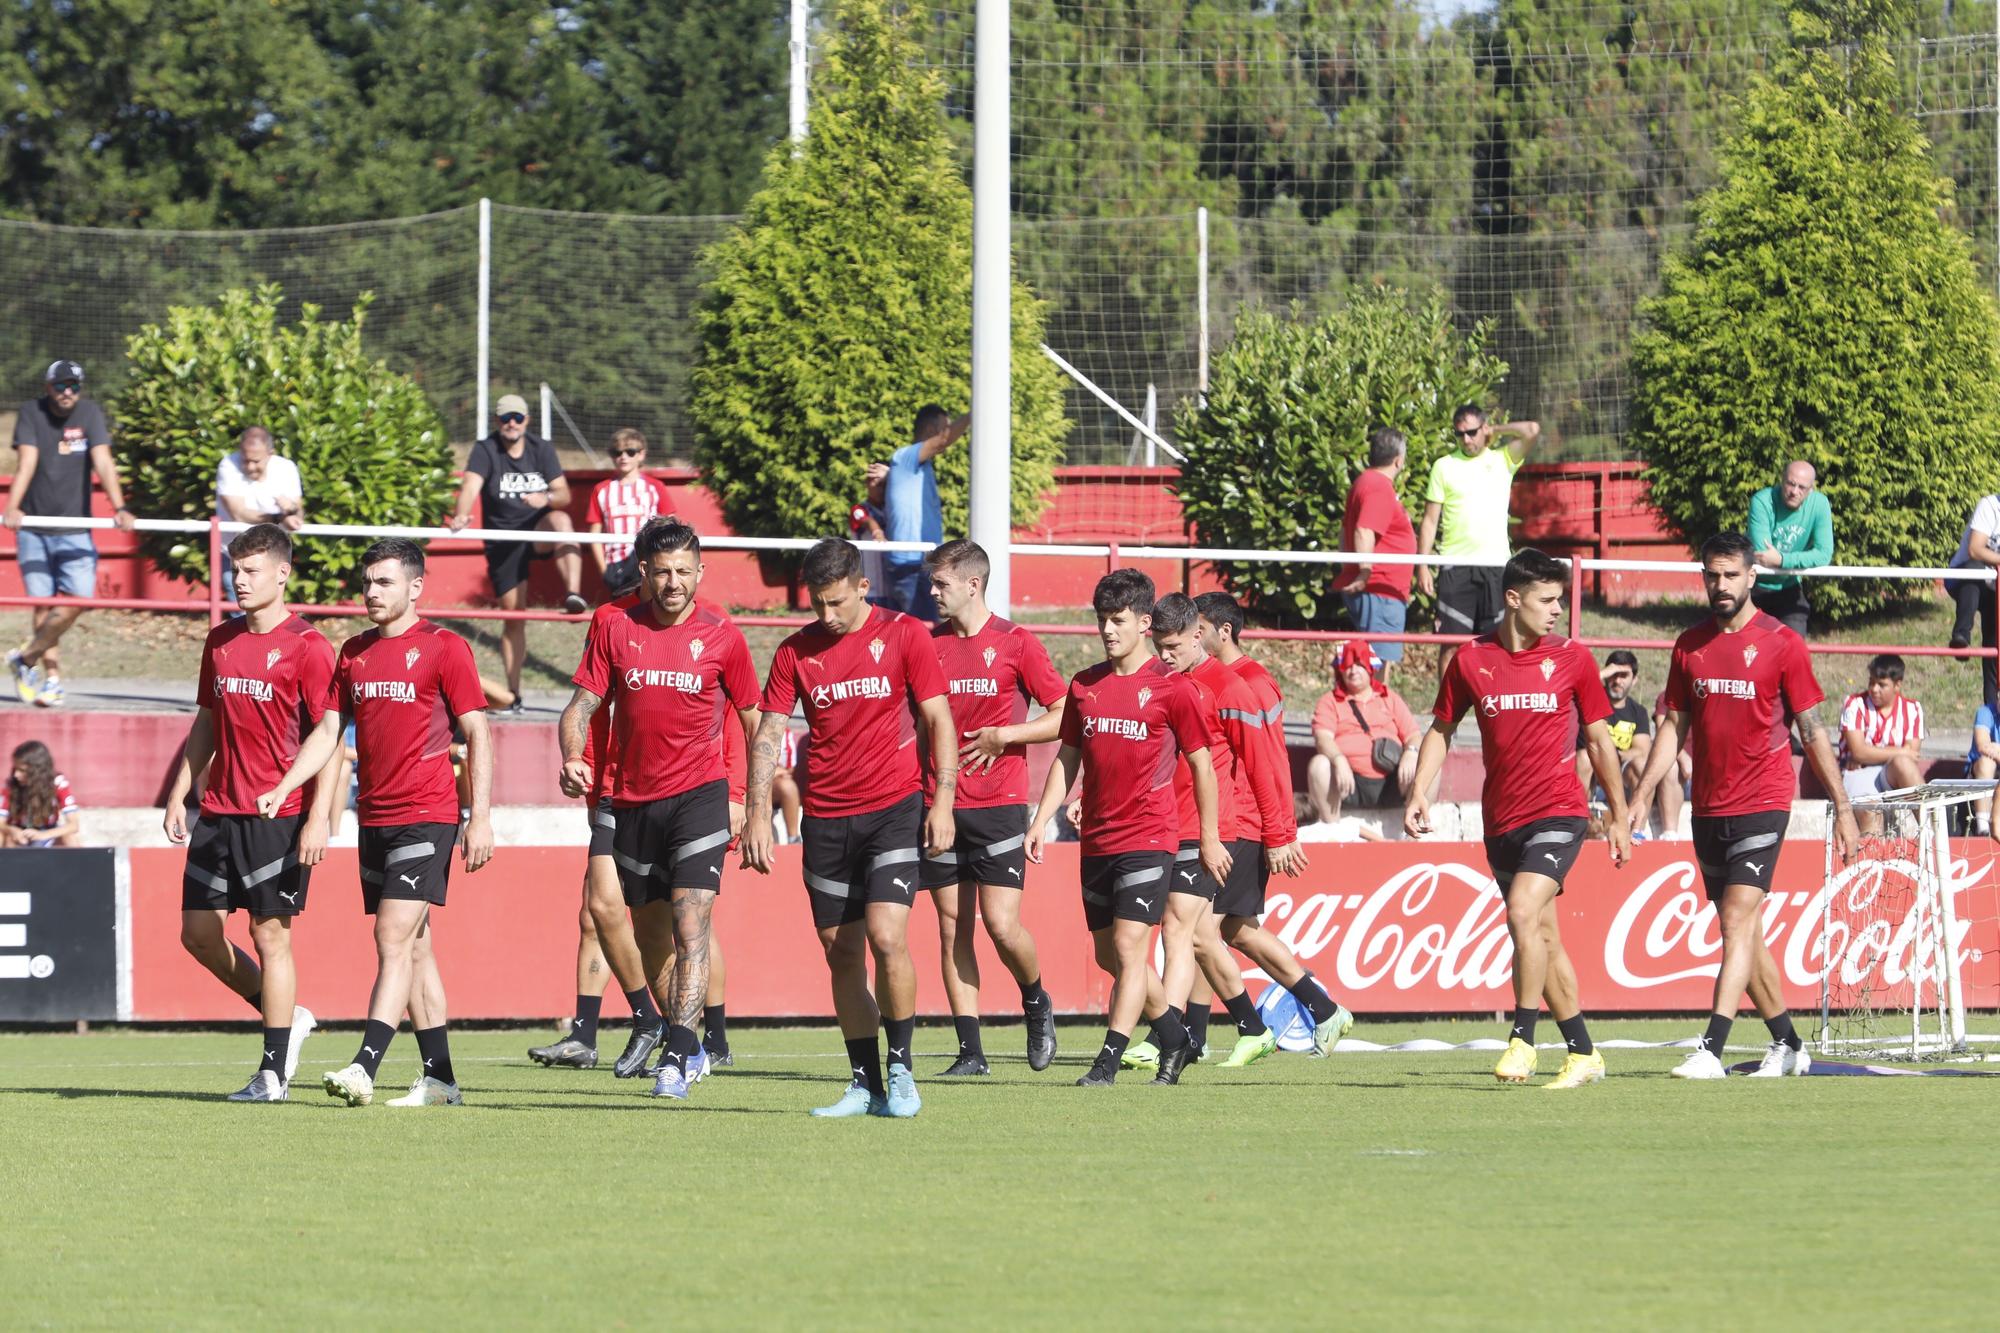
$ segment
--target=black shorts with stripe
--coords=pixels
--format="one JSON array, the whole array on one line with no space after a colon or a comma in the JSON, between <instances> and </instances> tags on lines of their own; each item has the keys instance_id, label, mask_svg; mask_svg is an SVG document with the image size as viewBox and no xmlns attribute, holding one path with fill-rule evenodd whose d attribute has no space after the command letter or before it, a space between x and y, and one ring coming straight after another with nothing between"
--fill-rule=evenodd
<instances>
[{"instance_id":1,"label":"black shorts with stripe","mask_svg":"<svg viewBox=\"0 0 2000 1333\"><path fill-rule=\"evenodd\" d=\"M1727 816L1693 816L1691 825L1693 847L1709 901L1719 904L1728 885L1745 884L1768 893L1775 873L1776 863L1789 822L1789 810L1783 809Z\"/></svg>"},{"instance_id":2,"label":"black shorts with stripe","mask_svg":"<svg viewBox=\"0 0 2000 1333\"><path fill-rule=\"evenodd\" d=\"M631 908L669 899L674 888L720 891L722 867L730 837L726 781L718 779L684 792L636 805L615 808L611 853L618 869L626 903Z\"/></svg>"},{"instance_id":3,"label":"black shorts with stripe","mask_svg":"<svg viewBox=\"0 0 2000 1333\"><path fill-rule=\"evenodd\" d=\"M1169 892L1189 896L1199 897L1210 902L1214 901L1221 887L1202 864L1199 857L1199 843L1194 841L1183 841L1175 853L1170 875Z\"/></svg>"},{"instance_id":4,"label":"black shorts with stripe","mask_svg":"<svg viewBox=\"0 0 2000 1333\"><path fill-rule=\"evenodd\" d=\"M1588 828L1588 820L1581 817L1554 817L1532 821L1484 839L1490 869L1504 898L1517 874L1530 873L1547 877L1556 882L1559 896L1564 881L1580 853Z\"/></svg>"},{"instance_id":5,"label":"black shorts with stripe","mask_svg":"<svg viewBox=\"0 0 2000 1333\"><path fill-rule=\"evenodd\" d=\"M1262 915L1269 876L1263 844L1254 839L1238 839L1229 844L1232 857L1232 866L1228 877L1214 901L1214 911L1218 915L1256 920Z\"/></svg>"},{"instance_id":6,"label":"black shorts with stripe","mask_svg":"<svg viewBox=\"0 0 2000 1333\"><path fill-rule=\"evenodd\" d=\"M609 798L605 796L589 807L588 812L590 834L588 856L593 857L613 855L613 834L616 827L615 811Z\"/></svg>"},{"instance_id":7,"label":"black shorts with stripe","mask_svg":"<svg viewBox=\"0 0 2000 1333\"><path fill-rule=\"evenodd\" d=\"M422 901L438 907L445 904L452 855L459 832L455 824L418 823L405 825L361 826L358 837L360 868L365 913L375 915L382 900Z\"/></svg>"},{"instance_id":8,"label":"black shorts with stripe","mask_svg":"<svg viewBox=\"0 0 2000 1333\"><path fill-rule=\"evenodd\" d=\"M1031 810L1022 804L954 811L955 835L952 849L941 854L925 853L920 864L920 887L931 890L967 883L1023 889L1025 870L1025 831Z\"/></svg>"},{"instance_id":9,"label":"black shorts with stripe","mask_svg":"<svg viewBox=\"0 0 2000 1333\"><path fill-rule=\"evenodd\" d=\"M183 882L182 910L247 911L258 917L291 916L304 911L311 869L298 863L297 845L304 814L268 819L259 816L202 814L190 832Z\"/></svg>"},{"instance_id":10,"label":"black shorts with stripe","mask_svg":"<svg viewBox=\"0 0 2000 1333\"><path fill-rule=\"evenodd\" d=\"M917 891L923 807L920 794L912 793L894 805L854 815L835 817L805 816L802 821L803 866L815 927L821 929L863 920L867 906L880 902L910 907Z\"/></svg>"},{"instance_id":11,"label":"black shorts with stripe","mask_svg":"<svg viewBox=\"0 0 2000 1333\"><path fill-rule=\"evenodd\" d=\"M1169 876L1175 865L1173 851L1137 851L1081 857L1082 894L1087 928L1092 931L1108 928L1118 919L1158 925L1163 916Z\"/></svg>"}]
</instances>

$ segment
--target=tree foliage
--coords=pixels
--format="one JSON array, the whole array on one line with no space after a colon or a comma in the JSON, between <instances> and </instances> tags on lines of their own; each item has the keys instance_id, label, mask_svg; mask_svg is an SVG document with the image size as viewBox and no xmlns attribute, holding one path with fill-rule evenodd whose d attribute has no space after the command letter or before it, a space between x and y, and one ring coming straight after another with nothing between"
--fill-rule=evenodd
<instances>
[{"instance_id":1,"label":"tree foliage","mask_svg":"<svg viewBox=\"0 0 2000 1333\"><path fill-rule=\"evenodd\" d=\"M1769 78L1752 84L1738 131L1723 148L1720 184L1699 201L1693 246L1667 261L1660 294L1644 305L1645 328L1634 342L1633 438L1648 460L1653 500L1691 543L1743 523L1748 497L1795 457L1814 463L1833 509L1839 563L1940 564L1950 556L1973 502L1992 487L1990 461L2000 447L2000 312L1974 270L1967 239L1942 220L1952 195L1914 121L1896 105L1897 79L1886 37L1901 8L1891 0L1852 0L1791 14L1796 45ZM1914 585L1822 583L1813 585L1814 607L1834 619L1924 591Z\"/></svg>"},{"instance_id":2,"label":"tree foliage","mask_svg":"<svg viewBox=\"0 0 2000 1333\"><path fill-rule=\"evenodd\" d=\"M1453 448L1451 414L1459 404L1491 402L1508 368L1488 350L1489 331L1482 324L1466 336L1455 328L1449 301L1438 289L1421 294L1393 288L1358 288L1344 309L1316 318L1255 313L1240 321L1234 339L1218 356L1206 402L1183 402L1176 424L1187 456L1178 485L1184 508L1202 546L1339 551L1346 495L1354 477L1367 466L1368 436L1383 425L1402 431L1409 440L1409 460L1396 485L1407 508L1417 514L1432 461ZM1270 619L1296 624L1328 625L1340 608L1329 566L1224 562L1217 569L1246 604Z\"/></svg>"},{"instance_id":3,"label":"tree foliage","mask_svg":"<svg viewBox=\"0 0 2000 1333\"><path fill-rule=\"evenodd\" d=\"M711 252L715 276L700 317L701 342L692 395L698 459L736 532L784 536L844 530L848 508L865 492L865 467L908 441L915 412L928 401L959 410L969 399L971 322L971 197L955 167L941 109L941 80L918 65L908 22L888 0L845 0L836 8L806 139L799 152L773 151L744 223ZM1015 523L1039 516L1068 430L1057 373L1038 351L1043 306L1017 281L1013 291L1012 501ZM936 460L947 530L964 531L968 455L955 448Z\"/></svg>"}]
</instances>

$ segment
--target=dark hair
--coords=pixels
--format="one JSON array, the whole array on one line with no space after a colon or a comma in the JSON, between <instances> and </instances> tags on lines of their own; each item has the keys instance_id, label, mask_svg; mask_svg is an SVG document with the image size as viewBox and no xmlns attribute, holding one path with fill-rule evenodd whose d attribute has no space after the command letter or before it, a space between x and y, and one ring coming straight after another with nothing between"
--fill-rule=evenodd
<instances>
[{"instance_id":1,"label":"dark hair","mask_svg":"<svg viewBox=\"0 0 2000 1333\"><path fill-rule=\"evenodd\" d=\"M1200 615L1211 623L1219 633L1226 628L1230 642L1240 645L1245 618L1241 605L1229 594L1218 590L1198 595L1194 600Z\"/></svg>"},{"instance_id":2,"label":"dark hair","mask_svg":"<svg viewBox=\"0 0 2000 1333\"><path fill-rule=\"evenodd\" d=\"M1173 592L1157 600L1152 610L1152 634L1179 634L1195 626L1199 612L1194 600L1183 593Z\"/></svg>"},{"instance_id":3,"label":"dark hair","mask_svg":"<svg viewBox=\"0 0 2000 1333\"><path fill-rule=\"evenodd\" d=\"M1869 665L1869 680L1886 679L1900 683L1905 677L1905 663L1903 658L1894 653L1884 653L1872 658Z\"/></svg>"},{"instance_id":4,"label":"dark hair","mask_svg":"<svg viewBox=\"0 0 2000 1333\"><path fill-rule=\"evenodd\" d=\"M934 402L921 407L916 415L913 440L920 442L928 439L946 428L950 423L950 417L943 407Z\"/></svg>"},{"instance_id":5,"label":"dark hair","mask_svg":"<svg viewBox=\"0 0 2000 1333\"><path fill-rule=\"evenodd\" d=\"M1122 611L1129 611L1138 616L1151 616L1155 605L1156 589L1152 579L1141 571L1129 567L1111 571L1100 578L1094 590L1092 602L1094 611L1101 620Z\"/></svg>"},{"instance_id":6,"label":"dark hair","mask_svg":"<svg viewBox=\"0 0 2000 1333\"><path fill-rule=\"evenodd\" d=\"M1569 575L1569 562L1548 555L1534 548L1523 548L1512 557L1504 567L1502 581L1504 591L1544 582L1567 583Z\"/></svg>"},{"instance_id":7,"label":"dark hair","mask_svg":"<svg viewBox=\"0 0 2000 1333\"><path fill-rule=\"evenodd\" d=\"M1724 556L1736 557L1747 566L1753 564L1754 548L1748 537L1742 532L1717 532L1705 540L1698 551L1698 561L1705 566L1712 558Z\"/></svg>"},{"instance_id":8,"label":"dark hair","mask_svg":"<svg viewBox=\"0 0 2000 1333\"><path fill-rule=\"evenodd\" d=\"M931 570L951 570L966 578L979 578L983 583L990 577L991 561L982 546L968 539L955 539L941 544L925 556L924 563Z\"/></svg>"},{"instance_id":9,"label":"dark hair","mask_svg":"<svg viewBox=\"0 0 2000 1333\"><path fill-rule=\"evenodd\" d=\"M802 580L809 589L824 588L842 581L861 577L863 569L861 554L853 544L841 538L825 538L814 545L806 554L801 571Z\"/></svg>"},{"instance_id":10,"label":"dark hair","mask_svg":"<svg viewBox=\"0 0 2000 1333\"><path fill-rule=\"evenodd\" d=\"M1371 434L1368 461L1370 467L1386 466L1407 452L1407 438L1403 433L1391 428L1381 428Z\"/></svg>"},{"instance_id":11,"label":"dark hair","mask_svg":"<svg viewBox=\"0 0 2000 1333\"><path fill-rule=\"evenodd\" d=\"M18 745L12 752L13 766L27 769L27 781L16 783L10 767L8 778L11 818L17 828L38 829L53 827L56 823L57 807L55 787L55 770L51 752L42 741L32 740Z\"/></svg>"},{"instance_id":12,"label":"dark hair","mask_svg":"<svg viewBox=\"0 0 2000 1333\"><path fill-rule=\"evenodd\" d=\"M1632 651L1624 649L1616 649L1607 654L1604 665L1610 666L1614 665L1629 667L1636 673L1639 665L1637 657Z\"/></svg>"},{"instance_id":13,"label":"dark hair","mask_svg":"<svg viewBox=\"0 0 2000 1333\"><path fill-rule=\"evenodd\" d=\"M231 539L227 547L229 558L239 562L250 555L274 553L280 562L288 562L292 559L293 546L289 535L281 525L270 523L259 523L248 528Z\"/></svg>"},{"instance_id":14,"label":"dark hair","mask_svg":"<svg viewBox=\"0 0 2000 1333\"><path fill-rule=\"evenodd\" d=\"M400 561L409 577L422 577L425 572L425 556L422 548L409 539L397 537L377 539L364 551L359 566L363 571L377 563L392 560Z\"/></svg>"},{"instance_id":15,"label":"dark hair","mask_svg":"<svg viewBox=\"0 0 2000 1333\"><path fill-rule=\"evenodd\" d=\"M691 550L698 562L701 557L700 541L697 533L691 526L677 517L668 516L651 521L644 525L634 541L635 558L643 560L657 554Z\"/></svg>"},{"instance_id":16,"label":"dark hair","mask_svg":"<svg viewBox=\"0 0 2000 1333\"><path fill-rule=\"evenodd\" d=\"M1456 408L1452 417L1452 423L1454 427L1469 419L1475 419L1484 425L1487 419L1487 412L1477 404L1465 403Z\"/></svg>"}]
</instances>

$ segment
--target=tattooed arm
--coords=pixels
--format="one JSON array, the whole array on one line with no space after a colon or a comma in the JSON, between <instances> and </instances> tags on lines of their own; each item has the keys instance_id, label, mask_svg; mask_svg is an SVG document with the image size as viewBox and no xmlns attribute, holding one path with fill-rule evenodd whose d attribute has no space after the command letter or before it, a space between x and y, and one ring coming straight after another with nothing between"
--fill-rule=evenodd
<instances>
[{"instance_id":1,"label":"tattooed arm","mask_svg":"<svg viewBox=\"0 0 2000 1333\"><path fill-rule=\"evenodd\" d=\"M1848 799L1822 713L1823 703L1796 713L1794 719L1796 730L1805 750L1805 759L1834 807L1834 838L1844 861L1851 861L1859 848L1859 832L1854 813Z\"/></svg>"},{"instance_id":2,"label":"tattooed arm","mask_svg":"<svg viewBox=\"0 0 2000 1333\"><path fill-rule=\"evenodd\" d=\"M772 786L782 748L788 718L776 712L764 712L750 746L746 822L742 837L742 866L768 874L772 864L773 832Z\"/></svg>"},{"instance_id":3,"label":"tattooed arm","mask_svg":"<svg viewBox=\"0 0 2000 1333\"><path fill-rule=\"evenodd\" d=\"M603 703L603 698L579 686L575 690L559 721L559 740L563 760L558 783L565 795L574 798L585 796L594 778L591 766L582 759L590 719Z\"/></svg>"}]
</instances>

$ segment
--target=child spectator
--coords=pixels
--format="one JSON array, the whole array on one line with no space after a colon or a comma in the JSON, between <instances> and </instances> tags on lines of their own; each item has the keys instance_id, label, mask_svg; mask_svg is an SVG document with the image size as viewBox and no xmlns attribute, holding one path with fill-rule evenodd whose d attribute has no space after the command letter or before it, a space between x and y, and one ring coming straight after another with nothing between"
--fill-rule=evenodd
<instances>
[{"instance_id":1,"label":"child spectator","mask_svg":"<svg viewBox=\"0 0 2000 1333\"><path fill-rule=\"evenodd\" d=\"M1901 693L1906 664L1898 654L1881 654L1870 660L1868 687L1848 697L1841 712L1841 741L1839 755L1845 789L1851 800L1859 800L1884 791L1921 785L1920 748L1925 732L1922 705Z\"/></svg>"},{"instance_id":2,"label":"child spectator","mask_svg":"<svg viewBox=\"0 0 2000 1333\"><path fill-rule=\"evenodd\" d=\"M0 790L0 847L80 847L80 810L66 776L56 770L50 749L41 741L28 741L14 748L10 778Z\"/></svg>"},{"instance_id":3,"label":"child spectator","mask_svg":"<svg viewBox=\"0 0 2000 1333\"><path fill-rule=\"evenodd\" d=\"M674 512L663 484L642 473L649 445L639 430L626 426L612 436L612 457L616 475L598 483L592 492L585 515L590 533L607 532L633 538L652 517ZM631 541L592 545L591 549L609 595L615 598L636 589L640 581Z\"/></svg>"}]
</instances>

